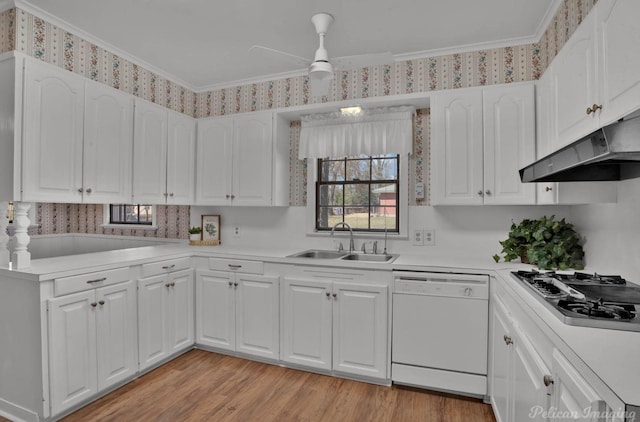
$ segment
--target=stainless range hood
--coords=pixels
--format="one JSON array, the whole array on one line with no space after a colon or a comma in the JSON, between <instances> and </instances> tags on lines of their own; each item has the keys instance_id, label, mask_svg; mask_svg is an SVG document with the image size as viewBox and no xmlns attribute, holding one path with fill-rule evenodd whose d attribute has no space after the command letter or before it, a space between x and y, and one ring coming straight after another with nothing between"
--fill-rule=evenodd
<instances>
[{"instance_id":1,"label":"stainless range hood","mask_svg":"<svg viewBox=\"0 0 640 422\"><path fill-rule=\"evenodd\" d=\"M604 127L581 139L519 170L522 182L555 182L578 181L612 181L640 177L640 116L626 120L622 120Z\"/></svg>"}]
</instances>

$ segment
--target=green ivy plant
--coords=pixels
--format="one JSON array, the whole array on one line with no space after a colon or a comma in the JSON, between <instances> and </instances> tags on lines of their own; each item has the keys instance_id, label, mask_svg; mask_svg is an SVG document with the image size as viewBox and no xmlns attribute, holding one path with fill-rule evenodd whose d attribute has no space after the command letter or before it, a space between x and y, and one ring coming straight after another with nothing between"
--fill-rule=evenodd
<instances>
[{"instance_id":1,"label":"green ivy plant","mask_svg":"<svg viewBox=\"0 0 640 422\"><path fill-rule=\"evenodd\" d=\"M584 269L584 252L580 242L580 238L574 229L572 224L566 222L564 218L558 221L553 214L550 218L545 216L535 220L526 219L518 224L512 223L507 240L499 241L505 261L510 261L519 257L525 262L536 265L541 269L556 269L563 270L571 268L576 269ZM500 256L496 254L493 257L496 262L500 261Z\"/></svg>"},{"instance_id":2,"label":"green ivy plant","mask_svg":"<svg viewBox=\"0 0 640 422\"><path fill-rule=\"evenodd\" d=\"M194 226L188 229L190 235L191 234L200 234L202 231L203 230L199 227Z\"/></svg>"}]
</instances>

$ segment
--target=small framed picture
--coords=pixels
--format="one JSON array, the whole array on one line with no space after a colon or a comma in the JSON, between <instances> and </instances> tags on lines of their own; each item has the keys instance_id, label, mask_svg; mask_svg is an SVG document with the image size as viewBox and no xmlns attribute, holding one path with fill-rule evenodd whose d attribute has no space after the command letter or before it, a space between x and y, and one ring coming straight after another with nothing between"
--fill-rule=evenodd
<instances>
[{"instance_id":1,"label":"small framed picture","mask_svg":"<svg viewBox=\"0 0 640 422\"><path fill-rule=\"evenodd\" d=\"M201 215L202 239L204 241L220 241L220 215Z\"/></svg>"}]
</instances>

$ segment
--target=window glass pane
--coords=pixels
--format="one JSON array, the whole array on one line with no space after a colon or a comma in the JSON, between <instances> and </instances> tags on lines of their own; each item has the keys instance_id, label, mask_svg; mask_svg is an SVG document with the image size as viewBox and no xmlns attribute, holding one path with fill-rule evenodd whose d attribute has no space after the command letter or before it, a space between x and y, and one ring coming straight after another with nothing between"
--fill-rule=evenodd
<instances>
[{"instance_id":1,"label":"window glass pane","mask_svg":"<svg viewBox=\"0 0 640 422\"><path fill-rule=\"evenodd\" d=\"M366 212L368 212L369 200L369 184L349 184L344 187L345 196L344 201L345 205L354 206L364 207Z\"/></svg>"},{"instance_id":2,"label":"window glass pane","mask_svg":"<svg viewBox=\"0 0 640 422\"><path fill-rule=\"evenodd\" d=\"M372 215L371 222L372 220L371 227L373 229L384 230L385 228L389 231L398 231L396 215L397 208L393 207L385 207L384 210L385 214L381 213Z\"/></svg>"},{"instance_id":3,"label":"window glass pane","mask_svg":"<svg viewBox=\"0 0 640 422\"><path fill-rule=\"evenodd\" d=\"M365 181L370 180L370 159L364 160L347 160L346 167L346 177L347 181Z\"/></svg>"},{"instance_id":4,"label":"window glass pane","mask_svg":"<svg viewBox=\"0 0 640 422\"><path fill-rule=\"evenodd\" d=\"M374 158L372 161L372 180L392 180L397 179L398 171L398 161L396 157L392 158Z\"/></svg>"},{"instance_id":5,"label":"window glass pane","mask_svg":"<svg viewBox=\"0 0 640 422\"><path fill-rule=\"evenodd\" d=\"M318 207L318 219L317 223L319 228L330 229L337 223L343 220L342 212L342 208L340 207L320 206L322 207Z\"/></svg>"},{"instance_id":6,"label":"window glass pane","mask_svg":"<svg viewBox=\"0 0 640 422\"><path fill-rule=\"evenodd\" d=\"M356 207L345 207L345 222L349 224L353 230L360 229L369 229L369 217L368 208Z\"/></svg>"},{"instance_id":7,"label":"window glass pane","mask_svg":"<svg viewBox=\"0 0 640 422\"><path fill-rule=\"evenodd\" d=\"M136 205L110 204L110 212L109 221L113 224L134 224L151 225L153 222L153 206L149 205Z\"/></svg>"},{"instance_id":8,"label":"window glass pane","mask_svg":"<svg viewBox=\"0 0 640 422\"><path fill-rule=\"evenodd\" d=\"M318 205L323 206L332 205L341 207L344 202L344 189L343 185L321 185L319 188L319 192Z\"/></svg>"},{"instance_id":9,"label":"window glass pane","mask_svg":"<svg viewBox=\"0 0 640 422\"><path fill-rule=\"evenodd\" d=\"M152 212L152 206L148 205L139 205L139 222L141 223L152 224L153 217Z\"/></svg>"},{"instance_id":10,"label":"window glass pane","mask_svg":"<svg viewBox=\"0 0 640 422\"><path fill-rule=\"evenodd\" d=\"M344 159L338 161L328 160L321 160L321 174L320 181L344 181L344 173L345 163Z\"/></svg>"}]
</instances>

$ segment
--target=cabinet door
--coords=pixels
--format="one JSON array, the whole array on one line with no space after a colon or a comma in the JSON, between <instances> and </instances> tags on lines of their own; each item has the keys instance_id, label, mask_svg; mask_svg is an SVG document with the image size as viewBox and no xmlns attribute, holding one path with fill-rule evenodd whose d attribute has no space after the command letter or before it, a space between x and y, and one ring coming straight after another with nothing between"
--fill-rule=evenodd
<instances>
[{"instance_id":1,"label":"cabinet door","mask_svg":"<svg viewBox=\"0 0 640 422\"><path fill-rule=\"evenodd\" d=\"M509 376L511 372L511 329L510 321L505 306L500 299L494 296L492 299L493 309L491 316L491 368L489 376L491 401L495 416L497 422L508 422L514 420L510 415L511 408L509 404L510 395L509 390L510 381Z\"/></svg>"},{"instance_id":2,"label":"cabinet door","mask_svg":"<svg viewBox=\"0 0 640 422\"><path fill-rule=\"evenodd\" d=\"M516 204L520 205L529 204L535 204L536 197L535 184L531 183L521 183L519 169L529 164L535 160L535 129L534 84L484 89L483 93L484 145L484 204Z\"/></svg>"},{"instance_id":3,"label":"cabinet door","mask_svg":"<svg viewBox=\"0 0 640 422\"><path fill-rule=\"evenodd\" d=\"M167 204L176 204L189 205L193 203L195 192L195 167L196 125L195 120L187 116L170 111L168 113L168 142L167 165Z\"/></svg>"},{"instance_id":4,"label":"cabinet door","mask_svg":"<svg viewBox=\"0 0 640 422\"><path fill-rule=\"evenodd\" d=\"M578 421L593 422L600 419L591 418L589 414L597 414L604 415L607 407L603 399L596 393L567 359L556 349L553 350L553 377L554 385L553 402L552 406L556 417L552 416L551 420L555 422L559 422L566 419L566 415L576 415L571 420Z\"/></svg>"},{"instance_id":5,"label":"cabinet door","mask_svg":"<svg viewBox=\"0 0 640 422\"><path fill-rule=\"evenodd\" d=\"M166 185L167 179L166 175L167 159L167 110L157 105L141 101L135 101L134 137L133 195L133 203L144 204L164 204L166 200Z\"/></svg>"},{"instance_id":6,"label":"cabinet door","mask_svg":"<svg viewBox=\"0 0 640 422\"><path fill-rule=\"evenodd\" d=\"M96 291L97 311L96 331L97 335L98 389L103 390L134 375L137 371L137 334L135 329L137 320L135 310L135 286L134 281L127 282L101 288Z\"/></svg>"},{"instance_id":7,"label":"cabinet door","mask_svg":"<svg viewBox=\"0 0 640 422\"><path fill-rule=\"evenodd\" d=\"M333 343L333 370L375 378L386 378L387 360L387 286L334 282L333 289Z\"/></svg>"},{"instance_id":8,"label":"cabinet door","mask_svg":"<svg viewBox=\"0 0 640 422\"><path fill-rule=\"evenodd\" d=\"M133 122L133 99L128 95L98 83L87 82L85 89L85 105L83 171L83 178L84 202L95 203L131 203Z\"/></svg>"},{"instance_id":9,"label":"cabinet door","mask_svg":"<svg viewBox=\"0 0 640 422\"><path fill-rule=\"evenodd\" d=\"M543 380L545 376L551 376L551 373L526 336L522 333L517 325L514 330L513 357L513 374L511 378L512 385L513 421L545 421L544 415L548 412L550 401L550 388L545 386Z\"/></svg>"},{"instance_id":10,"label":"cabinet door","mask_svg":"<svg viewBox=\"0 0 640 422\"><path fill-rule=\"evenodd\" d=\"M599 35L599 55L601 63L601 95L603 108L601 112L601 124L608 124L640 108L640 73L636 70L640 69L640 55L638 51L640 44L640 28L638 24L638 16L640 16L640 3L636 0L602 0L597 4L598 21L600 26Z\"/></svg>"},{"instance_id":11,"label":"cabinet door","mask_svg":"<svg viewBox=\"0 0 640 422\"><path fill-rule=\"evenodd\" d=\"M552 75L554 109L556 113L554 136L556 143L554 150L567 144L597 129L599 112L593 113L587 113L586 109L599 100L596 83L595 18L595 13L590 13L584 20L560 51L553 64Z\"/></svg>"},{"instance_id":12,"label":"cabinet door","mask_svg":"<svg viewBox=\"0 0 640 422\"><path fill-rule=\"evenodd\" d=\"M197 275L196 298L196 307L197 317L196 328L197 344L235 351L235 295L233 274L222 272L199 271Z\"/></svg>"},{"instance_id":13,"label":"cabinet door","mask_svg":"<svg viewBox=\"0 0 640 422\"><path fill-rule=\"evenodd\" d=\"M83 135L84 82L83 78L53 66L28 59L25 70L25 89L23 134L22 201L57 202L68 202L77 203L82 201L82 161Z\"/></svg>"},{"instance_id":14,"label":"cabinet door","mask_svg":"<svg viewBox=\"0 0 640 422\"><path fill-rule=\"evenodd\" d=\"M231 205L232 183L232 172L233 116L219 118L203 119L198 120L197 143L196 188L196 203L200 205Z\"/></svg>"},{"instance_id":15,"label":"cabinet door","mask_svg":"<svg viewBox=\"0 0 640 422\"><path fill-rule=\"evenodd\" d=\"M167 291L170 287L166 275L159 275L138 280L138 326L139 348L139 362L140 370L144 370L165 358L167 355L165 344L168 342L165 338L168 331L166 327L166 306Z\"/></svg>"},{"instance_id":16,"label":"cabinet door","mask_svg":"<svg viewBox=\"0 0 640 422\"><path fill-rule=\"evenodd\" d=\"M234 205L249 205L258 206L271 204L272 182L272 161L273 151L272 122L273 116L271 112L259 113L242 116L242 115L235 116L234 130L232 192Z\"/></svg>"},{"instance_id":17,"label":"cabinet door","mask_svg":"<svg viewBox=\"0 0 640 422\"><path fill-rule=\"evenodd\" d=\"M97 305L95 301L95 292L91 290L50 300L48 305L50 321L49 329L51 385L51 398L52 414L56 414L87 399L97 393L98 389L96 361L96 319Z\"/></svg>"},{"instance_id":18,"label":"cabinet door","mask_svg":"<svg viewBox=\"0 0 640 422\"><path fill-rule=\"evenodd\" d=\"M182 350L194 344L194 318L193 303L194 299L193 280L193 271L190 269L173 272L168 275L168 283L170 287L167 291L168 295L167 308L165 315L166 320L167 337L166 335L167 342L166 349L169 354Z\"/></svg>"},{"instance_id":19,"label":"cabinet door","mask_svg":"<svg viewBox=\"0 0 640 422\"><path fill-rule=\"evenodd\" d=\"M283 347L282 360L291 363L330 371L332 367L332 306L331 283L323 281L308 281L289 279L284 279L283 329Z\"/></svg>"},{"instance_id":20,"label":"cabinet door","mask_svg":"<svg viewBox=\"0 0 640 422\"><path fill-rule=\"evenodd\" d=\"M483 140L482 117L482 90L474 90L463 93L447 93L434 96L431 110L433 134L432 139L432 144L433 157L431 161L433 167L432 180L433 205L479 205L483 203Z\"/></svg>"},{"instance_id":21,"label":"cabinet door","mask_svg":"<svg viewBox=\"0 0 640 422\"><path fill-rule=\"evenodd\" d=\"M241 274L236 274L237 287L236 292L236 351L264 357L275 360L279 359L279 277L256 276Z\"/></svg>"}]
</instances>

